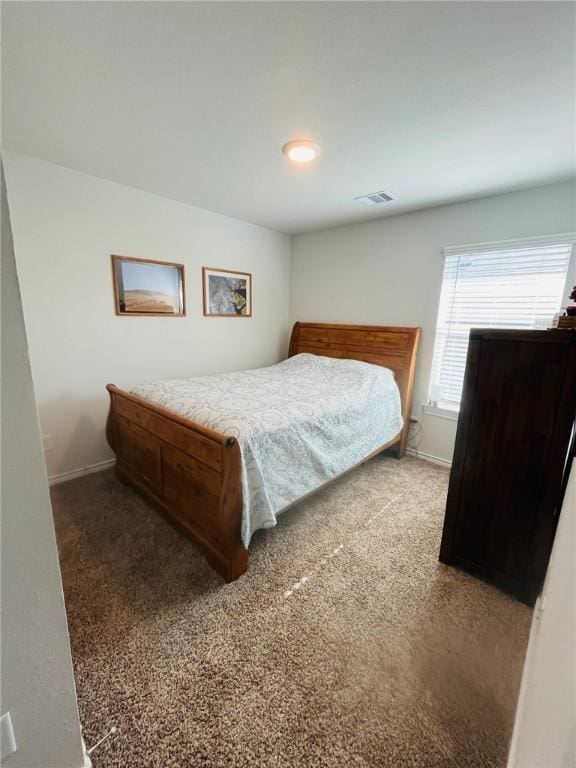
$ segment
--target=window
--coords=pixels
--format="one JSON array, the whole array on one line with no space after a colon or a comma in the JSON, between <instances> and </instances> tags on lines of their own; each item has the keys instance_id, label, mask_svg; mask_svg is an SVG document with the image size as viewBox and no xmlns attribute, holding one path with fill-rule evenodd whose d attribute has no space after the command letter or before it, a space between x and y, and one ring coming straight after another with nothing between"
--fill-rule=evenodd
<instances>
[{"instance_id":1,"label":"window","mask_svg":"<svg viewBox=\"0 0 576 768\"><path fill-rule=\"evenodd\" d=\"M456 411L460 405L470 328L536 329L549 327L551 320L560 308L568 269L572 252L572 244L567 237L563 242L551 240L537 242L479 246L445 250L445 262L436 333L430 392L430 402L440 408Z\"/></svg>"}]
</instances>

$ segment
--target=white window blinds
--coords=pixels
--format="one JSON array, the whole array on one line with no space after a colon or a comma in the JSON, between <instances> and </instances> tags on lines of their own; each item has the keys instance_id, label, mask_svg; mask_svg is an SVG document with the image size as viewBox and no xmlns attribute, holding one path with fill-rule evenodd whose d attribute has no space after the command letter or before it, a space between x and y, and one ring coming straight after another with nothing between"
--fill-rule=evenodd
<instances>
[{"instance_id":1,"label":"white window blinds","mask_svg":"<svg viewBox=\"0 0 576 768\"><path fill-rule=\"evenodd\" d=\"M559 311L572 251L572 242L557 243L480 247L469 250L446 249L444 271L435 342L430 393L430 400L442 407L458 409L461 397L470 328L538 329L548 327L554 315Z\"/></svg>"}]
</instances>

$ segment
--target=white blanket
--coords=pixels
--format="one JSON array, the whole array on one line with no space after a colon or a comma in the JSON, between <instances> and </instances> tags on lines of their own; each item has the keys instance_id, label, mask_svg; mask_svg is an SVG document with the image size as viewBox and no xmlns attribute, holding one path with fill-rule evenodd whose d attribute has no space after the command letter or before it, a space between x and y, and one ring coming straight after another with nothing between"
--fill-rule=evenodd
<instances>
[{"instance_id":1,"label":"white blanket","mask_svg":"<svg viewBox=\"0 0 576 768\"><path fill-rule=\"evenodd\" d=\"M399 392L392 372L386 368L353 360L342 360L309 354L299 354L281 363L265 368L231 373L157 382L132 388L131 392L179 415L237 439L241 450L243 504L242 541L247 548L253 534L257 529L273 527L280 512L289 505L361 461L398 434L403 425Z\"/></svg>"}]
</instances>

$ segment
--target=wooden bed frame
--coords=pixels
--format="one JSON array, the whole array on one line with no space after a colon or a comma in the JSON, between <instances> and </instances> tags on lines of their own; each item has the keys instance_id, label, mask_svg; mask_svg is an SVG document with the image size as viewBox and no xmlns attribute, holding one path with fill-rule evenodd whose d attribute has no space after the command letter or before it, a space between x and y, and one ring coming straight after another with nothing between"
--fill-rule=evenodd
<instances>
[{"instance_id":1,"label":"wooden bed frame","mask_svg":"<svg viewBox=\"0 0 576 768\"><path fill-rule=\"evenodd\" d=\"M108 441L116 456L116 474L120 480L131 485L199 545L211 565L229 583L248 570L248 551L242 544L240 533L242 515L241 462L240 448L236 439L219 433L109 384L107 388L111 399L106 431ZM393 447L399 459L404 455L408 434L415 364L420 328L296 323L291 334L289 357L304 352L360 360L390 368L394 373L401 395L405 426L399 434L375 453Z\"/></svg>"}]
</instances>

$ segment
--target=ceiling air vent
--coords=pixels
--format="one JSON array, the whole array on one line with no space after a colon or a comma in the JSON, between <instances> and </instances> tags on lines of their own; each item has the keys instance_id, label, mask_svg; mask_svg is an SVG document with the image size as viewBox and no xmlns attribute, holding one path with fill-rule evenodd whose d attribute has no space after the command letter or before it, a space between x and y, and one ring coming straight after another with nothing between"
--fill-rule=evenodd
<instances>
[{"instance_id":1,"label":"ceiling air vent","mask_svg":"<svg viewBox=\"0 0 576 768\"><path fill-rule=\"evenodd\" d=\"M391 196L386 193L382 191L372 193L354 198L355 200L360 202L368 206L373 206L388 202L394 200Z\"/></svg>"}]
</instances>

